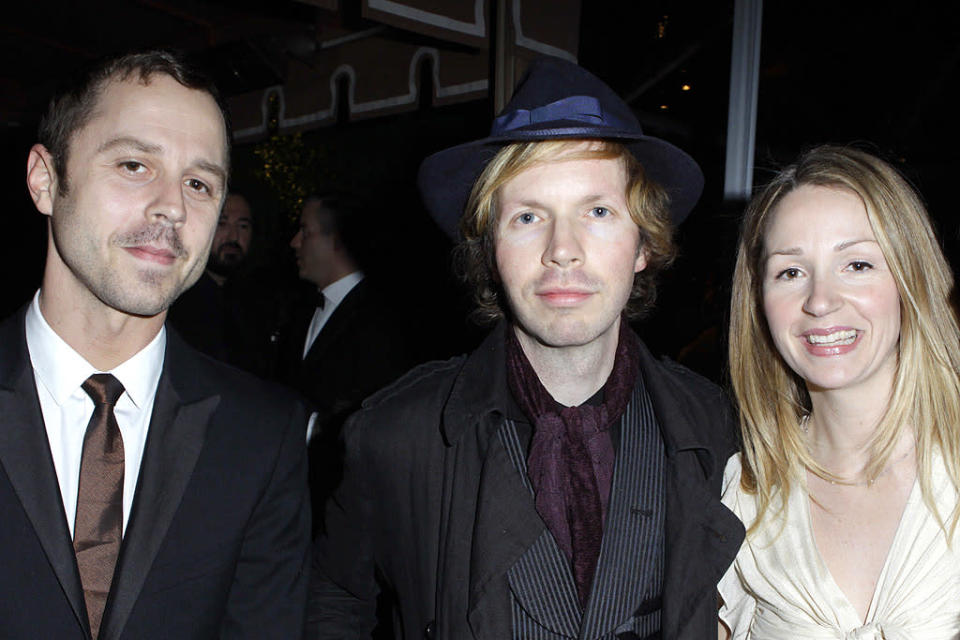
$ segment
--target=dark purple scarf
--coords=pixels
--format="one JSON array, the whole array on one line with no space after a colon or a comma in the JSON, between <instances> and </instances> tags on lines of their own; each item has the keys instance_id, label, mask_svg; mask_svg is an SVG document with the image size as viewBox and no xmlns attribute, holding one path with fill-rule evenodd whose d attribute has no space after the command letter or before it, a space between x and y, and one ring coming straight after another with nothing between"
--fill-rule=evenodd
<instances>
[{"instance_id":1,"label":"dark purple scarf","mask_svg":"<svg viewBox=\"0 0 960 640\"><path fill-rule=\"evenodd\" d=\"M622 416L631 397L639 371L637 338L621 318L619 339L613 369L604 387L603 404L566 407L558 404L543 386L524 353L512 328L507 331L507 370L509 387L524 414L533 421L534 430L528 461L528 475L534 490L537 511L571 563L581 606L586 607L601 546L604 522L610 494L615 455L608 428Z\"/></svg>"}]
</instances>

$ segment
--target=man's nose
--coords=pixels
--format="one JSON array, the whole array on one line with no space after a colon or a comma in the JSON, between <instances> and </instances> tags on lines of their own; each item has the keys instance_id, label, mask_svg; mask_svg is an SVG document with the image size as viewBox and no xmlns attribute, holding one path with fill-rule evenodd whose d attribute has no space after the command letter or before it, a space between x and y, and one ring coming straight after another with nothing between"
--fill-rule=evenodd
<instances>
[{"instance_id":1,"label":"man's nose","mask_svg":"<svg viewBox=\"0 0 960 640\"><path fill-rule=\"evenodd\" d=\"M183 191L183 186L180 180L169 177L159 177L156 183L157 187L156 194L148 209L147 214L151 222L160 222L177 227L182 226L186 219L186 208Z\"/></svg>"},{"instance_id":2,"label":"man's nose","mask_svg":"<svg viewBox=\"0 0 960 640\"><path fill-rule=\"evenodd\" d=\"M579 265L583 259L583 252L576 224L561 217L556 217L551 221L549 240L542 259L543 265L565 268Z\"/></svg>"}]
</instances>

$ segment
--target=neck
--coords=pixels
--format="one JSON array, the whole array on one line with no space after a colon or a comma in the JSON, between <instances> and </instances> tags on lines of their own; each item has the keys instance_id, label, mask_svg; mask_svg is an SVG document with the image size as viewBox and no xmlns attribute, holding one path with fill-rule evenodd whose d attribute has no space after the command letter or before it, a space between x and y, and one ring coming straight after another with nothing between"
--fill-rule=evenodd
<instances>
[{"instance_id":1,"label":"neck","mask_svg":"<svg viewBox=\"0 0 960 640\"><path fill-rule=\"evenodd\" d=\"M878 426L888 406L892 381L883 392L865 393L848 390L810 390L812 413L807 425L808 439L812 454L819 463L834 473L853 476L859 474L869 462L873 452L871 446ZM897 451L902 447L898 444Z\"/></svg>"},{"instance_id":2,"label":"neck","mask_svg":"<svg viewBox=\"0 0 960 640\"><path fill-rule=\"evenodd\" d=\"M166 311L151 317L130 315L107 306L83 288L86 295L76 296L64 295L65 282L72 274L51 277L49 262L41 287L39 305L45 321L66 343L100 371L108 371L123 363L150 343L161 329L166 316Z\"/></svg>"},{"instance_id":3,"label":"neck","mask_svg":"<svg viewBox=\"0 0 960 640\"><path fill-rule=\"evenodd\" d=\"M345 265L341 265L331 269L326 278L322 280L315 280L313 281L317 288L321 291L345 277L359 270L358 268Z\"/></svg>"},{"instance_id":4,"label":"neck","mask_svg":"<svg viewBox=\"0 0 960 640\"><path fill-rule=\"evenodd\" d=\"M542 384L556 401L565 406L578 406L591 397L604 386L613 369L619 337L619 318L615 326L597 339L585 345L558 347L546 345L515 326L513 328L523 351Z\"/></svg>"}]
</instances>

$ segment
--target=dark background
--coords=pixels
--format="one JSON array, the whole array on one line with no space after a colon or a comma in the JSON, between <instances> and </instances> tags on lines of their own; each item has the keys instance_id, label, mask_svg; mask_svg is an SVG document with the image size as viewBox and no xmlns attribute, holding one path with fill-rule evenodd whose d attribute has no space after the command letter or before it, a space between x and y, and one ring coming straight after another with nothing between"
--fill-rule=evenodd
<instances>
[{"instance_id":1,"label":"dark background","mask_svg":"<svg viewBox=\"0 0 960 640\"><path fill-rule=\"evenodd\" d=\"M890 160L915 184L927 202L952 263L957 264L959 231L951 191L958 172L955 87L960 79L960 12L952 2L813 2L767 2L764 11L754 182L758 185L805 147L824 142L857 144ZM664 137L693 154L708 180L701 203L679 232L682 256L663 280L657 312L637 327L654 350L680 358L712 377L721 377L723 326L740 204L722 201L733 6L732 1L583 1L579 61L628 99L648 133ZM186 49L215 73L229 95L273 83L257 59L282 59L287 34L333 19L347 26L365 26L348 1L339 16L290 0L259 2L142 1L132 2L37 3L8 10L0 21L0 187L4 199L1 316L21 306L39 286L45 243L45 220L33 209L24 184L26 158L43 105L58 81L98 55L139 47L170 46ZM490 99L438 108L425 105L410 113L326 127L303 134L301 143L315 153L317 185L358 188L377 203L369 225L377 238L374 271L390 282L397 313L414 322L428 346L425 357L441 357L469 348L482 333L465 319L470 303L449 273L449 243L424 214L414 186L417 164L427 153L485 134L493 109ZM250 197L257 215L257 266L280 287L295 286L296 276L287 240L293 235L296 212L285 210L275 192L257 177L260 160L252 143L235 147L233 184ZM242 34L229 45L207 46L211 28L232 28ZM238 63L250 63L245 77L230 72Z\"/></svg>"}]
</instances>

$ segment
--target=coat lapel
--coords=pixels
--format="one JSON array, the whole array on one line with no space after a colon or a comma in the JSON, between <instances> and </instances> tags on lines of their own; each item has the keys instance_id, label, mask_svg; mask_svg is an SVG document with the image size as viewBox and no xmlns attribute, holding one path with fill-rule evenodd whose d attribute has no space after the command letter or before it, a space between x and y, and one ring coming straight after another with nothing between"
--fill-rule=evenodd
<instances>
[{"instance_id":1,"label":"coat lapel","mask_svg":"<svg viewBox=\"0 0 960 640\"><path fill-rule=\"evenodd\" d=\"M201 451L209 421L220 400L219 396L205 392L206 385L187 360L186 347L177 335L168 329L164 369L159 382L134 501L100 635L102 640L115 640L119 638L179 505Z\"/></svg>"},{"instance_id":2,"label":"coat lapel","mask_svg":"<svg viewBox=\"0 0 960 640\"><path fill-rule=\"evenodd\" d=\"M486 618L490 608L501 608L509 603L507 572L545 531L543 523L536 512L532 497L495 430L490 437L480 479L475 526L472 535L468 620L477 638L499 638L502 631L494 631Z\"/></svg>"},{"instance_id":3,"label":"coat lapel","mask_svg":"<svg viewBox=\"0 0 960 640\"><path fill-rule=\"evenodd\" d=\"M477 350L467 359L450 392L443 412L441 431L447 448L438 550L437 574L436 637L461 637L462 632L458 622L465 608L473 639L481 640L500 640L511 636L511 603L507 572L541 535L545 527L535 510L532 497L500 437L507 391L504 352L506 323L500 323ZM470 556L469 575L465 577L460 558ZM468 581L465 594L463 588L464 577Z\"/></svg>"},{"instance_id":4,"label":"coat lapel","mask_svg":"<svg viewBox=\"0 0 960 640\"><path fill-rule=\"evenodd\" d=\"M696 473L703 473L693 453L687 452L667 459L666 492L670 499L667 505L665 529L668 533L665 551L664 604L662 615L663 637L682 637L679 632L686 625L685 612L695 609L697 599L704 594L715 596L715 591L709 587L718 583L724 571L734 559L743 537L743 525L703 483L694 480Z\"/></svg>"},{"instance_id":5,"label":"coat lapel","mask_svg":"<svg viewBox=\"0 0 960 640\"><path fill-rule=\"evenodd\" d=\"M0 428L0 462L33 526L46 555L81 626L89 634L84 596L47 437L25 342L23 311L4 324L0 338L4 353L0 358L0 413L3 417L3 424Z\"/></svg>"},{"instance_id":6,"label":"coat lapel","mask_svg":"<svg viewBox=\"0 0 960 640\"><path fill-rule=\"evenodd\" d=\"M716 596L715 586L737 553L744 534L743 525L720 501L720 477L726 458L717 460L698 424L716 424L723 420L715 415L701 415L704 405L702 399L686 397L688 390L658 364L641 343L641 372L661 371L661 375L643 374L664 442L665 452L665 559L661 623L663 638L688 637L680 633L689 621L689 612L698 609L700 598ZM711 478L716 478L716 487L711 484ZM676 375L694 375L684 371Z\"/></svg>"}]
</instances>

